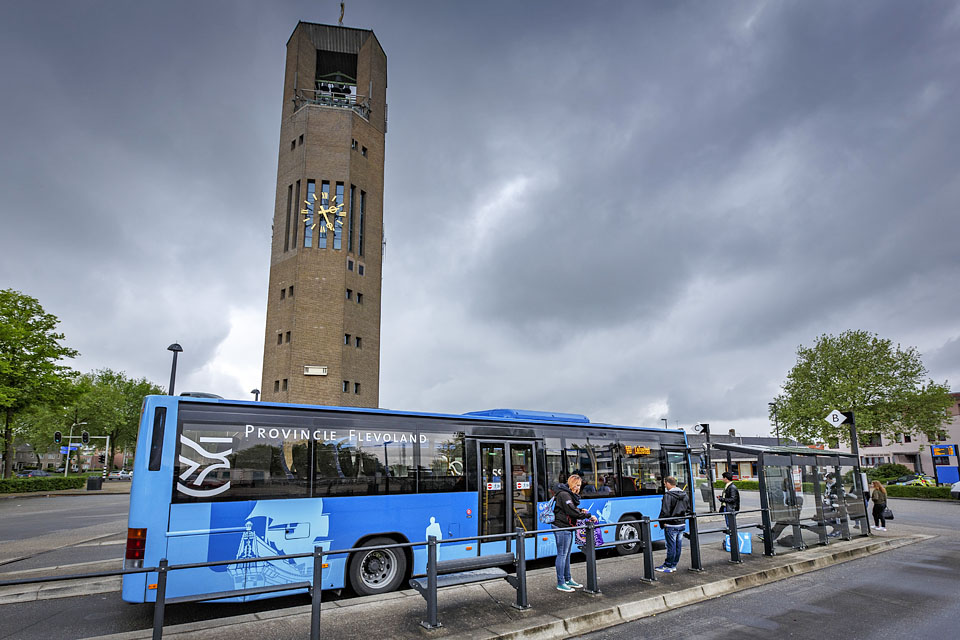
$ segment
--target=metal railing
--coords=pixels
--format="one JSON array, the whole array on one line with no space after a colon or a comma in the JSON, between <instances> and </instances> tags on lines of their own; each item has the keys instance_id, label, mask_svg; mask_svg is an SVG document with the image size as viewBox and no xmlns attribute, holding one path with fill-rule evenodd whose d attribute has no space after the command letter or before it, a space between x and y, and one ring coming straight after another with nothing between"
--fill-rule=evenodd
<instances>
[{"instance_id":1,"label":"metal railing","mask_svg":"<svg viewBox=\"0 0 960 640\"><path fill-rule=\"evenodd\" d=\"M432 536L426 541L389 544L330 550L314 547L314 552L172 565L164 558L154 567L8 580L0 580L0 587L151 573L158 573L154 606L153 639L159 640L162 636L166 604L203 601L305 588L311 593L311 611L310 640L320 640L321 590L314 586L322 583L321 574L324 558L374 550L427 547L427 586L424 596L427 601L428 620L421 624L429 629L440 626L437 617L437 590L438 548L442 543ZM636 520L627 520L601 525L588 521L583 526L561 527L530 531L518 530L513 533L474 536L444 540L442 544L476 541L511 540L516 542L514 561L516 575L507 578L517 591L515 609L530 609L528 600L525 539L548 533L585 529L585 544L582 549L586 557L587 581L583 592L593 596L601 595L598 578L595 536L596 526L640 525L640 537L603 542L603 548L612 548L620 545L641 544L643 560L643 583L657 583L653 558L652 525L684 519L689 524L684 536L690 539L690 571L704 572L700 550L700 536L716 533L728 533L730 537L730 563L743 563L736 535L741 529L737 522L738 517L752 513L761 513L762 523L748 525L764 529L764 556L774 556L770 531L769 511L762 508L735 512L721 512L653 519L646 516ZM282 584L266 588L202 594L168 599L166 593L168 572L179 570L307 558L313 558L312 582ZM727 526L700 531L698 520L713 516L724 516Z\"/></svg>"},{"instance_id":2,"label":"metal railing","mask_svg":"<svg viewBox=\"0 0 960 640\"><path fill-rule=\"evenodd\" d=\"M371 110L369 97L345 93L335 93L328 91L299 89L293 99L295 111L305 105L314 105L343 108L352 110L365 119L369 120L369 115Z\"/></svg>"}]
</instances>

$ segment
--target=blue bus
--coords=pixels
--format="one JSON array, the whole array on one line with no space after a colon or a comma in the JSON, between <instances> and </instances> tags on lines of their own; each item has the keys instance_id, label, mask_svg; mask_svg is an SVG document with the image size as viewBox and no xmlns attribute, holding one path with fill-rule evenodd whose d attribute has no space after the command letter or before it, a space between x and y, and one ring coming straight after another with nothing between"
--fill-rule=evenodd
<instances>
[{"instance_id":1,"label":"blue bus","mask_svg":"<svg viewBox=\"0 0 960 640\"><path fill-rule=\"evenodd\" d=\"M150 395L144 400L131 491L125 568L156 566L163 557L172 565L312 552L315 546L330 550L426 540L432 534L440 540L548 528L538 522L538 506L548 501L559 481L575 471L583 476L582 506L598 517L604 541L639 539L639 527L620 522L659 514L664 476L676 475L682 488L690 485L690 460L684 431L594 424L581 415L499 409L456 415ZM312 585L313 560L250 562L169 572L167 598L211 594L210 600L243 601L307 591ZM321 589L350 589L359 594L377 594L401 588L409 577L425 574L425 547L324 556ZM440 544L440 560L509 551L512 540ZM136 574L123 577L122 598L130 602L155 602L157 574ZM555 556L554 536L543 534L525 540L527 559ZM636 553L638 544L615 547L622 554ZM662 531L654 527L653 539L663 539Z\"/></svg>"}]
</instances>

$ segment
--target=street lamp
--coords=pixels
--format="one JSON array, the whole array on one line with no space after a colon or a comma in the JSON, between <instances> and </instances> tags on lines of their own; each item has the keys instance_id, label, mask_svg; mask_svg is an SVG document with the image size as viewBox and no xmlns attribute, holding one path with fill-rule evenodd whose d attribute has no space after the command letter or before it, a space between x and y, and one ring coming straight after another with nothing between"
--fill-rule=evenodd
<instances>
[{"instance_id":1,"label":"street lamp","mask_svg":"<svg viewBox=\"0 0 960 640\"><path fill-rule=\"evenodd\" d=\"M667 429L668 429L668 422L667 418L661 418L661 419L664 423L664 428Z\"/></svg>"},{"instance_id":2,"label":"street lamp","mask_svg":"<svg viewBox=\"0 0 960 640\"><path fill-rule=\"evenodd\" d=\"M166 348L173 353L170 382L168 389L168 395L174 395L174 389L178 354L183 351L182 347L177 343L173 343Z\"/></svg>"},{"instance_id":3,"label":"street lamp","mask_svg":"<svg viewBox=\"0 0 960 640\"><path fill-rule=\"evenodd\" d=\"M259 389L255 388L250 391L251 394L254 394L255 398L255 402L260 400L259 399L260 393L261 393Z\"/></svg>"},{"instance_id":4,"label":"street lamp","mask_svg":"<svg viewBox=\"0 0 960 640\"><path fill-rule=\"evenodd\" d=\"M772 411L774 415L775 426L777 442L778 447L781 444L780 439L778 421L777 415L776 404L771 402L767 405Z\"/></svg>"}]
</instances>

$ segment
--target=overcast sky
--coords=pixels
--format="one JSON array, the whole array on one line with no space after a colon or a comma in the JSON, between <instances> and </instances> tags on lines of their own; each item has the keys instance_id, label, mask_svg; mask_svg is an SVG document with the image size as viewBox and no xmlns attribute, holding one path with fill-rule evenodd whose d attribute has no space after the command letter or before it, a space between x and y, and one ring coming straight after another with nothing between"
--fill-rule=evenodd
<instances>
[{"instance_id":1,"label":"overcast sky","mask_svg":"<svg viewBox=\"0 0 960 640\"><path fill-rule=\"evenodd\" d=\"M348 0L344 25L374 30L389 59L380 406L447 413L504 407L584 413L594 421L687 427L699 421L746 434L768 433L767 406L796 359L796 349L823 334L861 328L920 351L933 379L960 389L960 7L955 2L381 2ZM0 3L0 286L29 293L57 316L81 371L107 367L167 385L172 341L183 345L176 387L247 399L260 383L285 46L298 20L336 24L340 2L76 2Z\"/></svg>"}]
</instances>

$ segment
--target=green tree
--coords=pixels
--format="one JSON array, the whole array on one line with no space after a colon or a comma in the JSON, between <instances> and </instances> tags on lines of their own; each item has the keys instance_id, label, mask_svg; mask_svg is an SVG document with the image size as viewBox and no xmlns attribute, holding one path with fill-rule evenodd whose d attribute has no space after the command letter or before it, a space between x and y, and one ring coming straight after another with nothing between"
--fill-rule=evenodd
<instances>
[{"instance_id":1,"label":"green tree","mask_svg":"<svg viewBox=\"0 0 960 640\"><path fill-rule=\"evenodd\" d=\"M36 299L11 289L0 290L0 405L5 411L3 478L12 476L13 460L13 422L17 413L31 406L44 404L52 399L58 387L73 375L73 371L60 361L77 356L77 351L60 343L65 336L55 330L60 321L54 315L46 313Z\"/></svg>"},{"instance_id":2,"label":"green tree","mask_svg":"<svg viewBox=\"0 0 960 640\"><path fill-rule=\"evenodd\" d=\"M779 421L781 432L800 441L809 443L835 440L850 443L849 425L832 426L823 418L834 409L854 412L859 436L877 432L893 439L898 433L936 435L950 418L947 411L952 402L946 382L942 384L926 379L927 372L915 347L903 348L866 331L849 330L837 336L824 334L817 339L813 347L798 347L797 361L771 408L770 415Z\"/></svg>"}]
</instances>

